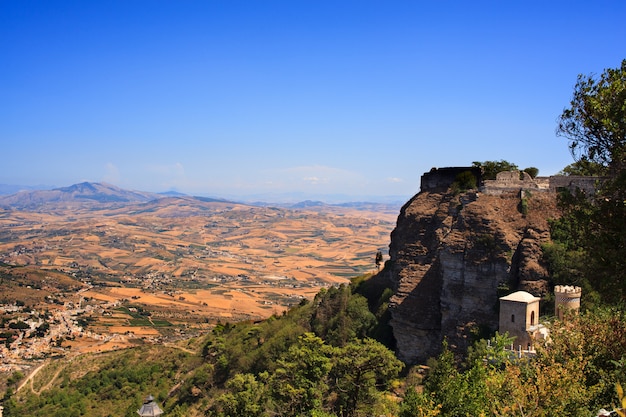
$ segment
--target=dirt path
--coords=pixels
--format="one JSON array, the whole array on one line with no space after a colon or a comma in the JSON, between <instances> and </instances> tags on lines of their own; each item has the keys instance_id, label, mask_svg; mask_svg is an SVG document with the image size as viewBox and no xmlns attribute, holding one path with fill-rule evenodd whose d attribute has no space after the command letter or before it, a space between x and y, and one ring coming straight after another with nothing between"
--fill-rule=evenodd
<instances>
[{"instance_id":1,"label":"dirt path","mask_svg":"<svg viewBox=\"0 0 626 417\"><path fill-rule=\"evenodd\" d=\"M49 360L46 360L37 367L28 375L26 379L19 384L15 392L19 392L27 383L30 383L31 391L35 392L33 388L32 380L37 373L46 365L49 363Z\"/></svg>"},{"instance_id":2,"label":"dirt path","mask_svg":"<svg viewBox=\"0 0 626 417\"><path fill-rule=\"evenodd\" d=\"M35 391L33 387L33 382L31 378L31 391L37 395L39 395L44 391L49 389L57 378L63 369L64 368L60 367L59 368L45 386L42 387L39 391Z\"/></svg>"},{"instance_id":3,"label":"dirt path","mask_svg":"<svg viewBox=\"0 0 626 417\"><path fill-rule=\"evenodd\" d=\"M196 352L191 350L171 343L164 343L164 346L175 348L190 354L195 355L198 353Z\"/></svg>"},{"instance_id":4,"label":"dirt path","mask_svg":"<svg viewBox=\"0 0 626 417\"><path fill-rule=\"evenodd\" d=\"M44 391L50 388L59 375L64 368L60 367L59 368L47 383L38 390L35 390L33 381L35 376L39 373L39 371L49 364L51 360L46 360L38 366L27 376L25 380L20 383L16 390L17 393L28 384L30 389L33 394L40 395Z\"/></svg>"}]
</instances>

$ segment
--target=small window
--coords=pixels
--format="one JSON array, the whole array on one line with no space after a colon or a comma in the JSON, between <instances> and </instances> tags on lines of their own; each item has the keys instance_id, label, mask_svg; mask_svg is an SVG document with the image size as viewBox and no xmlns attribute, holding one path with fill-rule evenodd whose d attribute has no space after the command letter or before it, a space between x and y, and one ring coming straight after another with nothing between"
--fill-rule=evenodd
<instances>
[{"instance_id":1,"label":"small window","mask_svg":"<svg viewBox=\"0 0 626 417\"><path fill-rule=\"evenodd\" d=\"M531 313L530 321L530 325L533 326L534 326L535 322L535 313L533 310Z\"/></svg>"},{"instance_id":2,"label":"small window","mask_svg":"<svg viewBox=\"0 0 626 417\"><path fill-rule=\"evenodd\" d=\"M513 322L514 324L515 320L515 316L513 313L511 316L511 322Z\"/></svg>"}]
</instances>

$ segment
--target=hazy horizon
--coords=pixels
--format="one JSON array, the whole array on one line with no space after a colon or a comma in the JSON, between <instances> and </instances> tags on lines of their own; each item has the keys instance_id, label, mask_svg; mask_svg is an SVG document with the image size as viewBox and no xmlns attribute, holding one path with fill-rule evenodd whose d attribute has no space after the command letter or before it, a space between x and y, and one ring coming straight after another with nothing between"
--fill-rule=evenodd
<instances>
[{"instance_id":1,"label":"hazy horizon","mask_svg":"<svg viewBox=\"0 0 626 417\"><path fill-rule=\"evenodd\" d=\"M395 195L362 195L336 194L309 194L301 192L267 193L249 194L245 195L241 194L227 194L219 195L207 193L185 193L174 190L150 191L145 190L119 187L127 191L148 192L160 194L179 194L188 196L221 199L237 202L248 203L289 204L294 204L308 201L321 202L329 204L356 203L404 204L411 196ZM6 196L25 191L43 191L69 187L77 184L69 184L60 186L40 184L31 186L27 186L16 184L0 184L0 196ZM99 182L105 184L107 182Z\"/></svg>"}]
</instances>

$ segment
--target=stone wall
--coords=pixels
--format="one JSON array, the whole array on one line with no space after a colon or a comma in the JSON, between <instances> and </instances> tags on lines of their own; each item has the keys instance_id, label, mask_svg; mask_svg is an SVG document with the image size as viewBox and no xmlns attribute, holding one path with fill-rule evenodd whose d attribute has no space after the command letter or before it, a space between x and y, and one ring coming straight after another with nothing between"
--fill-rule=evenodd
<instances>
[{"instance_id":1,"label":"stone wall","mask_svg":"<svg viewBox=\"0 0 626 417\"><path fill-rule=\"evenodd\" d=\"M487 194L495 195L522 190L549 191L549 179L544 177L540 177L533 179L527 172L513 171L505 171L497 174L495 180L485 180L480 188L480 191Z\"/></svg>"},{"instance_id":2,"label":"stone wall","mask_svg":"<svg viewBox=\"0 0 626 417\"><path fill-rule=\"evenodd\" d=\"M526 172L522 172L520 177L520 171L499 172L494 180L485 180L480 188L480 191L487 194L496 195L515 191L524 190L557 193L561 189L566 189L573 193L577 188L583 191L588 195L593 195L598 185L602 178L598 177L578 176L556 176L531 178Z\"/></svg>"},{"instance_id":3,"label":"stone wall","mask_svg":"<svg viewBox=\"0 0 626 417\"><path fill-rule=\"evenodd\" d=\"M556 192L560 189L567 189L571 192L574 192L577 188L583 191L588 195L594 195L599 183L603 181L603 177L575 176L552 176L550 179L550 191Z\"/></svg>"}]
</instances>

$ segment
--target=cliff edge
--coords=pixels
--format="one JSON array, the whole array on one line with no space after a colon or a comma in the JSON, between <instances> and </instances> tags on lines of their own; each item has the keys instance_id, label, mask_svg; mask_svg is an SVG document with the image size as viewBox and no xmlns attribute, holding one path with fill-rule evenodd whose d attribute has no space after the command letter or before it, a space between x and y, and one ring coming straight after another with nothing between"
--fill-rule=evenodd
<instances>
[{"instance_id":1,"label":"cliff edge","mask_svg":"<svg viewBox=\"0 0 626 417\"><path fill-rule=\"evenodd\" d=\"M442 341L446 337L452 349L464 350L475 336L484 330L497 331L499 297L516 290L523 290L542 297L547 291L547 271L541 260L541 245L549 240L548 219L557 217L556 193L532 187L517 187L508 183L506 189L460 192L454 192L449 188L450 172L444 171L448 180L437 179L432 170L426 179L422 178L422 191L405 204L399 215L396 227L391 235L390 259L383 272L390 280L395 292L390 301L391 324L397 345L397 356L406 363L423 363L440 352Z\"/></svg>"}]
</instances>

